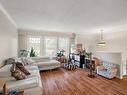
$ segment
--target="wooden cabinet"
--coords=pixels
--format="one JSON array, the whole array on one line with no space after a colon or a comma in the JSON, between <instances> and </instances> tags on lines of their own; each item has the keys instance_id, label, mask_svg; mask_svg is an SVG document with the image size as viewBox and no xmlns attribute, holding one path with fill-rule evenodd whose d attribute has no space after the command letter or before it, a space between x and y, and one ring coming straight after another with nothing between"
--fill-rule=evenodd
<instances>
[{"instance_id":1,"label":"wooden cabinet","mask_svg":"<svg viewBox=\"0 0 127 95\"><path fill-rule=\"evenodd\" d=\"M72 53L70 53L69 56L70 59L72 63L73 63L78 66L78 67L83 68L83 65L85 61L85 56L84 55L80 55Z\"/></svg>"},{"instance_id":2,"label":"wooden cabinet","mask_svg":"<svg viewBox=\"0 0 127 95\"><path fill-rule=\"evenodd\" d=\"M70 53L69 56L70 59L72 63L73 63L78 66L78 67L83 68L84 65L84 68L90 69L90 65L92 65L92 69L95 70L97 64L96 63L96 59L92 59L92 64L90 64L90 59L86 58L85 57L84 55L80 55L72 53Z\"/></svg>"}]
</instances>

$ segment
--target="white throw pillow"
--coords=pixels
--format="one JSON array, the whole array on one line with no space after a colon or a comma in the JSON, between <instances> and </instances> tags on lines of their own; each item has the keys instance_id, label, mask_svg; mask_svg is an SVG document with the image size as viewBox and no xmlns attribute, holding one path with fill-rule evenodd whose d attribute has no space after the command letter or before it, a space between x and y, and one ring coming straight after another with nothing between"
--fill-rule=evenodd
<instances>
[{"instance_id":1,"label":"white throw pillow","mask_svg":"<svg viewBox=\"0 0 127 95\"><path fill-rule=\"evenodd\" d=\"M35 61L34 61L29 57L20 57L22 58L18 58L17 62L20 62L24 64L25 65L29 65L33 63L35 63Z\"/></svg>"},{"instance_id":2,"label":"white throw pillow","mask_svg":"<svg viewBox=\"0 0 127 95\"><path fill-rule=\"evenodd\" d=\"M0 63L0 67L1 69L4 65L4 61Z\"/></svg>"},{"instance_id":3,"label":"white throw pillow","mask_svg":"<svg viewBox=\"0 0 127 95\"><path fill-rule=\"evenodd\" d=\"M27 57L26 60L28 64L31 64L36 62L29 57Z\"/></svg>"}]
</instances>

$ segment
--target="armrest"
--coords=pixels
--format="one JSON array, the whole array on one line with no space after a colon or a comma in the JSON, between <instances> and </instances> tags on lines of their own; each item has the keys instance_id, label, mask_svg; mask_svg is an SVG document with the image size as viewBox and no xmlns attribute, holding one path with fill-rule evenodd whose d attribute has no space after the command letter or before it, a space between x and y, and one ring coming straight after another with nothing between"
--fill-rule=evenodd
<instances>
[{"instance_id":1,"label":"armrest","mask_svg":"<svg viewBox=\"0 0 127 95\"><path fill-rule=\"evenodd\" d=\"M104 69L104 67L102 66L97 66L96 68L96 72L98 75L100 71Z\"/></svg>"},{"instance_id":2,"label":"armrest","mask_svg":"<svg viewBox=\"0 0 127 95\"><path fill-rule=\"evenodd\" d=\"M96 69L99 70L103 70L105 68L102 66L97 66Z\"/></svg>"}]
</instances>

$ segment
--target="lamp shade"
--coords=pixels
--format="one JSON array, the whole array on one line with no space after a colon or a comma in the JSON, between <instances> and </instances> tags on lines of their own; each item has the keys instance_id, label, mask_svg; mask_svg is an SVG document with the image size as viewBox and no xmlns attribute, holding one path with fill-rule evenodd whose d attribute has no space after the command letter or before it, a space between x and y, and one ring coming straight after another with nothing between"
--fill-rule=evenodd
<instances>
[{"instance_id":1,"label":"lamp shade","mask_svg":"<svg viewBox=\"0 0 127 95\"><path fill-rule=\"evenodd\" d=\"M100 41L98 44L98 46L105 46L107 44L103 41Z\"/></svg>"}]
</instances>

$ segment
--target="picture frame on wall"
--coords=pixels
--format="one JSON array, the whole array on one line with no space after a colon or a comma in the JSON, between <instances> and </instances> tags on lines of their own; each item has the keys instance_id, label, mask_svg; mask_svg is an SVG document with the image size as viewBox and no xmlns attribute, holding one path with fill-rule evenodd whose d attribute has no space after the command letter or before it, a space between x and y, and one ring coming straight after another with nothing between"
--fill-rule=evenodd
<instances>
[{"instance_id":1,"label":"picture frame on wall","mask_svg":"<svg viewBox=\"0 0 127 95\"><path fill-rule=\"evenodd\" d=\"M77 44L77 49L82 49L82 44Z\"/></svg>"},{"instance_id":2,"label":"picture frame on wall","mask_svg":"<svg viewBox=\"0 0 127 95\"><path fill-rule=\"evenodd\" d=\"M76 45L77 50L76 48L77 51L77 54L80 54L82 50L82 43L81 45L80 43Z\"/></svg>"}]
</instances>

